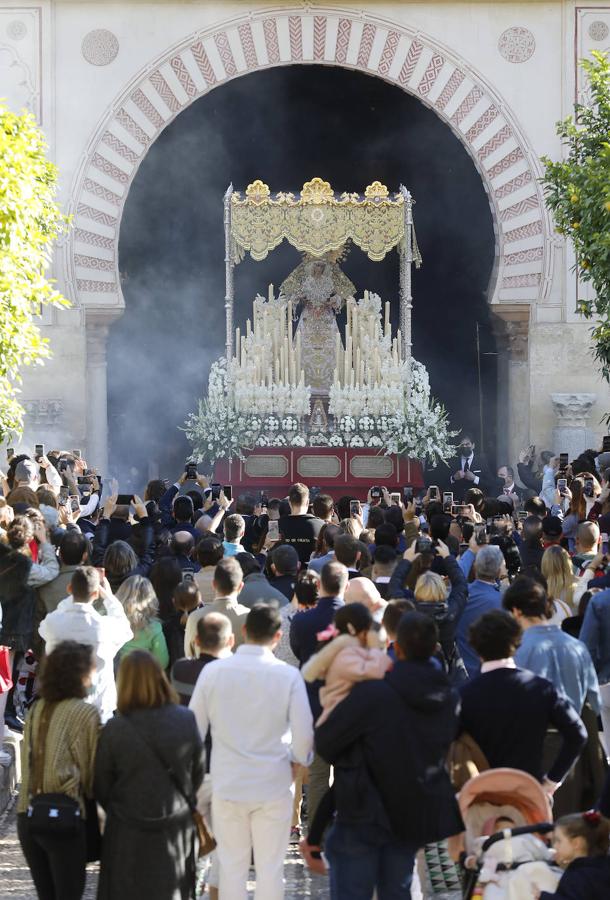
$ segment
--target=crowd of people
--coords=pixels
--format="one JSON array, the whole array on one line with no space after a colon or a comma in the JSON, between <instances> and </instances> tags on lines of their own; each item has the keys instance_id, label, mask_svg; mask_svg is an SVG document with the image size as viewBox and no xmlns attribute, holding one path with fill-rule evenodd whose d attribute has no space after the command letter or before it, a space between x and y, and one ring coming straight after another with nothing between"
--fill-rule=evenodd
<instances>
[{"instance_id":1,"label":"crowd of people","mask_svg":"<svg viewBox=\"0 0 610 900\"><path fill-rule=\"evenodd\" d=\"M40 899L77 900L84 893L87 861L101 859L98 898L184 900L203 890L222 900L245 899L251 863L255 866L256 900L280 900L284 895L284 861L289 841L297 841L311 871L328 875L331 900L408 898L416 864L425 889L427 854L444 855L443 873L475 873L468 896L487 897L486 889L524 864L533 866L528 896L549 900L610 898L609 820L610 692L610 452L587 451L575 460L527 447L516 470L504 464L493 475L479 458L473 438L464 434L455 459L426 473L426 488L397 495L372 485L365 504L348 495L336 499L297 482L284 498L242 495L232 499L188 464L174 483L151 481L140 496L122 495L74 451L14 455L0 480L0 729L22 733L22 779L17 806L18 837ZM539 835L519 838L535 855L510 866L484 859L490 841L515 841L535 820L519 820L507 789L496 815L487 810L473 853L464 801L476 779L497 771L517 770L541 795L539 808L553 808L555 863ZM206 867L198 863L199 846L209 852Z\"/></svg>"}]
</instances>

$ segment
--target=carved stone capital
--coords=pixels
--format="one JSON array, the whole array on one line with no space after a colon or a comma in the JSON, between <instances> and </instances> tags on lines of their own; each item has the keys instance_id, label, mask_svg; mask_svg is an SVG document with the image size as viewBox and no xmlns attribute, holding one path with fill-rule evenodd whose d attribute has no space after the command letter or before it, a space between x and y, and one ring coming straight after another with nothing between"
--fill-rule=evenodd
<instances>
[{"instance_id":1,"label":"carved stone capital","mask_svg":"<svg viewBox=\"0 0 610 900\"><path fill-rule=\"evenodd\" d=\"M586 428L590 413L591 408L597 398L597 394L575 392L573 393L554 393L550 394L557 420L558 427L582 428Z\"/></svg>"},{"instance_id":2,"label":"carved stone capital","mask_svg":"<svg viewBox=\"0 0 610 900\"><path fill-rule=\"evenodd\" d=\"M115 319L122 315L122 310L118 311L114 309L87 309L85 313L87 361L88 366L106 366L106 350L109 327Z\"/></svg>"},{"instance_id":3,"label":"carved stone capital","mask_svg":"<svg viewBox=\"0 0 610 900\"><path fill-rule=\"evenodd\" d=\"M494 332L498 341L502 343L512 362L528 362L528 343L530 308L528 304L494 304L492 308Z\"/></svg>"}]
</instances>

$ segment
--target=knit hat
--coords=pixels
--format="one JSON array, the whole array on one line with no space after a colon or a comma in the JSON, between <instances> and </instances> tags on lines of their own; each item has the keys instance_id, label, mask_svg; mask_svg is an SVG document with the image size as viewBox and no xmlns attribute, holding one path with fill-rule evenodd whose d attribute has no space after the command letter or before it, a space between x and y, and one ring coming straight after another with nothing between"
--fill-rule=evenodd
<instances>
[{"instance_id":1,"label":"knit hat","mask_svg":"<svg viewBox=\"0 0 610 900\"><path fill-rule=\"evenodd\" d=\"M598 470L603 473L605 469L610 468L610 452L603 452L598 455L597 460Z\"/></svg>"}]
</instances>

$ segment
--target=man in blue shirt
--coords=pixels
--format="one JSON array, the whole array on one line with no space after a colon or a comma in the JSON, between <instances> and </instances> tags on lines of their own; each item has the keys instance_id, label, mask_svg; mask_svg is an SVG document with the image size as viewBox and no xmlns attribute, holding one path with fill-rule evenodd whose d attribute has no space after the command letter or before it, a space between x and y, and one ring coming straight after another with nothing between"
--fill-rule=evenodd
<instances>
[{"instance_id":1,"label":"man in blue shirt","mask_svg":"<svg viewBox=\"0 0 610 900\"><path fill-rule=\"evenodd\" d=\"M512 613L524 631L522 642L514 657L517 665L549 680L560 695L569 700L577 713L581 714L584 705L587 701L597 715L600 710L600 701L598 680L589 651L583 642L563 632L559 626L548 624L548 600L544 587L535 580L522 576L515 580L503 597L504 608Z\"/></svg>"},{"instance_id":2,"label":"man in blue shirt","mask_svg":"<svg viewBox=\"0 0 610 900\"><path fill-rule=\"evenodd\" d=\"M480 670L480 658L471 646L468 640L468 632L470 625L476 621L481 615L494 609L501 608L501 598L498 586L498 582L504 566L504 559L501 549L495 545L485 545L477 552L475 561L476 579L468 587L468 600L464 611L459 621L457 633L457 644L470 678L476 676Z\"/></svg>"}]
</instances>

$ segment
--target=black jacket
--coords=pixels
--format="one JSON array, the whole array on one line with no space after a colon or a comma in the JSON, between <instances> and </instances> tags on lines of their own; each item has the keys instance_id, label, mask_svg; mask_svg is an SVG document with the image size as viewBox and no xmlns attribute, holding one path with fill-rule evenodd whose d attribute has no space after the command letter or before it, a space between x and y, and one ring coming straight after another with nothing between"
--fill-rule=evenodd
<instances>
[{"instance_id":1,"label":"black jacket","mask_svg":"<svg viewBox=\"0 0 610 900\"><path fill-rule=\"evenodd\" d=\"M538 473L534 472L531 464L518 463L517 468L519 478L526 488L533 491L537 494L539 494L542 488L542 477Z\"/></svg>"},{"instance_id":2,"label":"black jacket","mask_svg":"<svg viewBox=\"0 0 610 900\"><path fill-rule=\"evenodd\" d=\"M394 838L421 846L461 832L464 828L445 765L446 755L457 725L458 700L445 674L429 663L398 662L383 680L372 680L358 683L316 731L316 747L320 755L335 767L335 789L338 821L348 824L383 824L382 817L385 813Z\"/></svg>"},{"instance_id":3,"label":"black jacket","mask_svg":"<svg viewBox=\"0 0 610 900\"><path fill-rule=\"evenodd\" d=\"M610 895L610 857L605 856L579 858L570 863L562 876L555 892L543 891L540 895L540 900L606 900Z\"/></svg>"},{"instance_id":4,"label":"black jacket","mask_svg":"<svg viewBox=\"0 0 610 900\"><path fill-rule=\"evenodd\" d=\"M30 558L0 542L0 600L2 616L0 623L0 645L4 644L16 650L25 651L31 638L36 597L35 590L27 585L32 563Z\"/></svg>"},{"instance_id":5,"label":"black jacket","mask_svg":"<svg viewBox=\"0 0 610 900\"><path fill-rule=\"evenodd\" d=\"M585 727L569 702L559 696L550 682L524 669L501 668L478 675L461 687L460 731L466 732L476 741L492 768L509 767L526 771L540 781L546 773L543 768L543 748L548 727L555 727L564 739L558 756L549 769L548 776L553 781L561 781L577 758L586 741L587 733Z\"/></svg>"},{"instance_id":6,"label":"black jacket","mask_svg":"<svg viewBox=\"0 0 610 900\"><path fill-rule=\"evenodd\" d=\"M447 665L456 684L461 682L466 674L455 642L458 623L467 603L468 589L466 579L459 565L453 555L443 559L436 557L433 569L440 574L449 576L451 589L446 601L441 603L420 602L416 604L418 611L429 614L435 619L439 632L439 639ZM412 565L409 561L403 560L398 563L389 582L388 598L394 599L403 597L412 599L413 593L403 586Z\"/></svg>"},{"instance_id":7,"label":"black jacket","mask_svg":"<svg viewBox=\"0 0 610 900\"><path fill-rule=\"evenodd\" d=\"M533 570L540 571L541 567L542 557L544 553L544 549L542 545L539 541L534 542L522 540L518 548L521 561L521 572L524 574L530 574Z\"/></svg>"},{"instance_id":8,"label":"black jacket","mask_svg":"<svg viewBox=\"0 0 610 900\"><path fill-rule=\"evenodd\" d=\"M462 461L461 456L457 456L447 462L446 482L439 487L448 491L452 491L454 495L454 503L462 503L468 490L477 486L485 495L492 489L494 480L490 476L486 466L482 458L478 453L474 453L470 469L474 475L478 477L478 484L473 480L469 480L464 478L454 481L453 477L456 472L461 469Z\"/></svg>"},{"instance_id":9,"label":"black jacket","mask_svg":"<svg viewBox=\"0 0 610 900\"><path fill-rule=\"evenodd\" d=\"M135 569L129 572L123 577L113 579L110 573L106 573L113 592L117 589L126 578L132 575L140 575L147 577L154 561L154 552L153 548L154 538L153 529L148 517L143 517L140 521L140 525L144 530L144 535L142 541L143 551L138 560L138 564ZM93 542L93 565L98 566L103 565L104 555L108 545L120 538L112 537L111 530L111 519L103 518L99 520Z\"/></svg>"}]
</instances>

